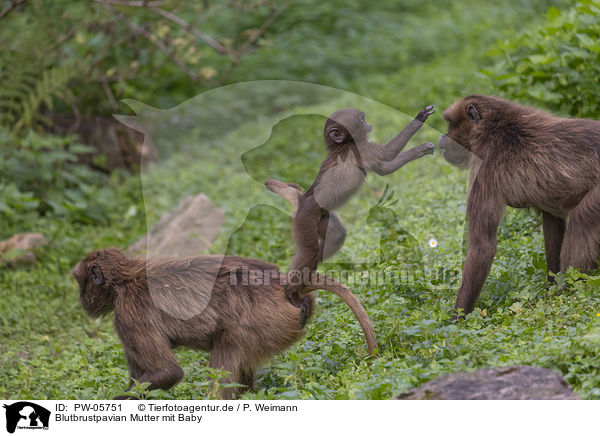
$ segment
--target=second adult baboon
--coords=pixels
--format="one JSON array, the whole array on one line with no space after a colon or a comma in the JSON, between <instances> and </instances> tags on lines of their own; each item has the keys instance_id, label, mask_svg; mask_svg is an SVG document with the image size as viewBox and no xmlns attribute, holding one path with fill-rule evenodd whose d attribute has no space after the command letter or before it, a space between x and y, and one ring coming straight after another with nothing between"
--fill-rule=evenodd
<instances>
[{"instance_id":1,"label":"second adult baboon","mask_svg":"<svg viewBox=\"0 0 600 436\"><path fill-rule=\"evenodd\" d=\"M489 273L496 251L497 228L506 206L521 208L533 207L543 212L543 227L548 270L553 273L564 272L571 266L584 271L596 268L600 243L600 121L558 117L543 111L491 96L472 95L454 103L442 114L449 125L447 134L440 138L439 145L448 161L455 164L470 160L471 172L470 190L467 201L468 247L455 309L468 313L474 308L474 304Z\"/></svg>"},{"instance_id":2,"label":"second adult baboon","mask_svg":"<svg viewBox=\"0 0 600 436\"><path fill-rule=\"evenodd\" d=\"M347 232L333 211L346 204L362 185L369 170L381 175L388 175L410 162L425 155L433 153L435 146L431 143L424 143L405 152L401 152L410 139L433 112L433 106L427 106L393 139L384 147L369 141L367 135L373 127L365 121L365 113L355 109L346 109L335 112L327 120L324 129L324 138L328 153L322 164L314 182L303 195L298 196L298 205L293 224L293 231L295 243L295 253L290 266L290 283L286 288L287 295L294 304L301 306L303 301L298 297L303 283L307 281L319 263L335 254L343 246Z\"/></svg>"},{"instance_id":3,"label":"second adult baboon","mask_svg":"<svg viewBox=\"0 0 600 436\"><path fill-rule=\"evenodd\" d=\"M169 389L184 376L172 349L183 346L210 351L210 366L229 371L232 375L223 382L236 382L252 389L256 367L272 356L285 350L303 335L304 313L287 299L284 289L286 275L280 272L277 266L259 260L228 256L204 256L174 259L160 259L128 258L117 248L92 252L75 266L73 273L79 284L81 305L90 316L95 317L114 311L114 326L123 346L132 380L151 383L149 389ZM374 354L377 348L376 338L369 318L358 300L346 287L327 277L315 275L313 282L302 289L301 298L308 296L312 300L311 291L321 289L333 292L346 302L358 319L366 337L369 353ZM243 392L247 388L229 388L222 392L222 398L230 398ZM195 315L187 319L179 317L182 307ZM168 312L161 308L172 308Z\"/></svg>"}]
</instances>

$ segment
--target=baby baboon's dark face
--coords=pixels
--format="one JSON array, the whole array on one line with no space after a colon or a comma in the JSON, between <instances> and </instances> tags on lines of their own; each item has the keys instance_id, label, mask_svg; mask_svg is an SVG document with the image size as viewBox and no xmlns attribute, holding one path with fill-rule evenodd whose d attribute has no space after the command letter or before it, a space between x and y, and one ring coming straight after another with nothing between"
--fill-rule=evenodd
<instances>
[{"instance_id":1,"label":"baby baboon's dark face","mask_svg":"<svg viewBox=\"0 0 600 436\"><path fill-rule=\"evenodd\" d=\"M125 271L127 259L119 250L113 249L99 250L89 254L73 268L73 274L79 285L80 291L80 300L83 307L88 314L92 317L98 317L111 311L114 307L114 291L113 287L114 283L118 282L118 272Z\"/></svg>"}]
</instances>

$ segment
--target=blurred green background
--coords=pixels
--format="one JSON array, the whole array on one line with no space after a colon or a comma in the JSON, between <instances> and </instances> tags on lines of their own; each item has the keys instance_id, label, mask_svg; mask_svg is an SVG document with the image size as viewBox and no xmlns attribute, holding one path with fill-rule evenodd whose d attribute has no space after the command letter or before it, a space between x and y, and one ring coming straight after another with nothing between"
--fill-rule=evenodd
<instances>
[{"instance_id":1,"label":"blurred green background","mask_svg":"<svg viewBox=\"0 0 600 436\"><path fill-rule=\"evenodd\" d=\"M277 208L264 206L241 211L241 199L261 203L267 194L259 186L264 177L274 177L309 185L324 154L321 115L296 116L277 122L267 142L240 157L240 144L270 122L268 110L262 119L243 118L201 158L186 153L207 135L201 128L170 117L168 131L155 131L159 160L146 166L140 178L140 139L120 127L111 114L134 115L123 99L133 99L161 109L170 109L203 92L239 82L269 79L306 81L355 93L412 116L429 103L439 109L413 141L435 140L446 127L440 112L455 100L471 93L491 93L568 116L599 118L600 1L507 0L503 2L408 0L250 1L112 0L80 1L0 0L0 240L19 232L41 232L51 243L38 251L35 265L0 269L0 397L101 399L116 396L127 386L126 361L109 319L89 320L81 310L71 267L90 250L111 246L125 248L146 232L146 219L151 224L185 197L203 190L227 214L227 224L245 223L232 237L220 235L213 250L268 260L285 267L292 252L289 218ZM460 274L434 278L429 273L408 284L396 276L380 287L358 282L348 283L368 309L381 345L381 358L369 362L359 328L346 307L332 296L320 294L320 307L303 340L265 365L258 376L258 391L247 398L385 399L443 373L494 365L530 364L558 370L583 398L600 399L596 360L600 347L600 276L570 273L551 286L547 282L539 215L531 211L509 210L500 229L498 255L475 311L457 326L449 322ZM374 272L405 266L416 252L423 260L418 269L458 271L462 268L466 174L448 165L438 155L421 159L385 179L374 178L341 214L350 234L342 251L326 269L352 268L358 259ZM210 398L215 394L207 381L223 374L206 366L207 354L178 349L177 353L187 377L171 391L144 394L164 398ZM410 119L377 110L370 115L377 140L391 138ZM243 115L261 111L247 99L226 103ZM256 183L249 188L245 174L222 178L223 173L241 163ZM318 106L332 111L346 106L344 99L329 99ZM376 206L387 182L397 200ZM434 250L426 244L431 237L440 242Z\"/></svg>"}]
</instances>

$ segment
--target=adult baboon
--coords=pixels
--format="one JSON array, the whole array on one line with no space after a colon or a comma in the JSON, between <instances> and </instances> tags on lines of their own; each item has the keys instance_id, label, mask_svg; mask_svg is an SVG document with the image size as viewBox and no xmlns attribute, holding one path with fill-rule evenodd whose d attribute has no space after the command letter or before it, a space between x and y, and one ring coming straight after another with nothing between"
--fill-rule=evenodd
<instances>
[{"instance_id":1,"label":"adult baboon","mask_svg":"<svg viewBox=\"0 0 600 436\"><path fill-rule=\"evenodd\" d=\"M224 382L236 382L252 389L256 367L267 359L289 347L302 336L306 314L287 300L284 288L286 275L275 266L259 260L230 256L202 256L190 258L160 259L128 258L117 248L92 252L75 266L73 273L79 284L81 305L91 317L95 317L114 311L114 326L123 346L132 379L150 383L150 389L169 389L184 376L172 349L180 345L210 351L210 366L230 371L232 375ZM357 298L344 286L326 276L314 275L314 282L302 288L301 297L313 298L310 292L319 289L331 291L347 303L359 321L367 340L369 353L375 354L377 346L374 332L367 315ZM246 388L224 389L222 396L228 399L243 392ZM183 320L175 314L183 313L182 308L193 310L195 316ZM161 300L160 309L155 303L156 298ZM171 306L170 313L162 309Z\"/></svg>"},{"instance_id":2,"label":"adult baboon","mask_svg":"<svg viewBox=\"0 0 600 436\"><path fill-rule=\"evenodd\" d=\"M490 269L496 250L496 234L501 217L506 206L521 208L533 207L543 212L543 226L548 270L554 273L565 272L570 266L585 271L596 268L600 243L600 121L558 117L540 110L491 96L472 95L454 103L442 114L449 125L448 133L440 138L439 145L448 161L457 165L470 158L471 180L467 203L468 247L456 308L468 313L472 310Z\"/></svg>"}]
</instances>

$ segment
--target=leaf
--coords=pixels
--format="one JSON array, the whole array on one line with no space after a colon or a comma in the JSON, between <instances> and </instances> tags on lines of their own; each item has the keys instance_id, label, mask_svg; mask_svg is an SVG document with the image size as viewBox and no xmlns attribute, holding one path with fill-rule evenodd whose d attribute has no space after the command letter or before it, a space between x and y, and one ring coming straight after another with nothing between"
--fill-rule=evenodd
<instances>
[{"instance_id":1,"label":"leaf","mask_svg":"<svg viewBox=\"0 0 600 436\"><path fill-rule=\"evenodd\" d=\"M515 313L518 313L522 311L523 310L522 303L520 302L516 302L510 306L509 309Z\"/></svg>"},{"instance_id":2,"label":"leaf","mask_svg":"<svg viewBox=\"0 0 600 436\"><path fill-rule=\"evenodd\" d=\"M553 21L560 17L561 13L556 7L553 6L549 8L546 14L546 17L549 22Z\"/></svg>"}]
</instances>

